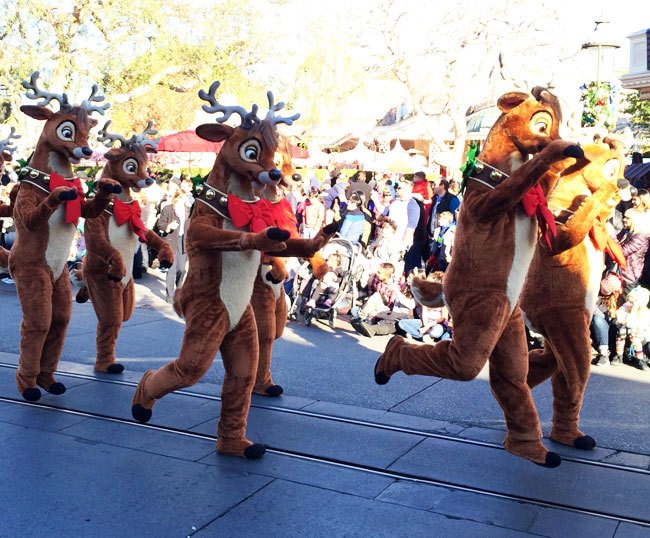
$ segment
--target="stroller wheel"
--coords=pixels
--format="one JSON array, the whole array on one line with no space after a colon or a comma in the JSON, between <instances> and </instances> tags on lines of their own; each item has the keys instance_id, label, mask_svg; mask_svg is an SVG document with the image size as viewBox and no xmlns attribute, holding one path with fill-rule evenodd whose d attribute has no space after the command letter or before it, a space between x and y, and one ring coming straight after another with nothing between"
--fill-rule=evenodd
<instances>
[{"instance_id":1,"label":"stroller wheel","mask_svg":"<svg viewBox=\"0 0 650 538\"><path fill-rule=\"evenodd\" d=\"M333 329L335 328L337 315L336 311L333 308L330 313L329 320L329 326Z\"/></svg>"},{"instance_id":2,"label":"stroller wheel","mask_svg":"<svg viewBox=\"0 0 650 538\"><path fill-rule=\"evenodd\" d=\"M310 326L313 318L313 316L310 312L306 312L304 316L304 319L305 325Z\"/></svg>"}]
</instances>

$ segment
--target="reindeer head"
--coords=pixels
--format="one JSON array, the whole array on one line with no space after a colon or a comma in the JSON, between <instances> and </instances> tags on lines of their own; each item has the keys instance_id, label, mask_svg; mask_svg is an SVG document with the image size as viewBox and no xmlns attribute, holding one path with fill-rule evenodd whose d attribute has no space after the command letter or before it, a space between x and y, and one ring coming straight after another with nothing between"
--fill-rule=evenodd
<instances>
[{"instance_id":1,"label":"reindeer head","mask_svg":"<svg viewBox=\"0 0 650 538\"><path fill-rule=\"evenodd\" d=\"M540 151L553 140L560 138L559 127L562 119L560 103L557 98L546 89L539 87L534 87L530 94L519 92L511 92L503 95L498 99L497 104L502 113L489 132L480 159L492 165L509 174L533 154Z\"/></svg>"},{"instance_id":2,"label":"reindeer head","mask_svg":"<svg viewBox=\"0 0 650 538\"><path fill-rule=\"evenodd\" d=\"M40 73L36 71L32 74L29 82L23 80L22 85L27 90L26 95L29 99L43 99L35 105L23 105L19 109L34 119L46 121L30 162L30 166L43 172L55 172L68 178L72 173L71 164L77 163L81 158L92 156L92 150L88 145L88 138L90 130L97 125L97 121L89 116L93 111L102 114L111 104L98 106L91 103L104 101L104 97L97 94L98 89L97 85L93 85L89 99L84 101L79 105L70 105L66 93L56 94L44 91L38 87L37 82ZM45 106L55 99L59 104L59 111L55 112Z\"/></svg>"},{"instance_id":3,"label":"reindeer head","mask_svg":"<svg viewBox=\"0 0 650 538\"><path fill-rule=\"evenodd\" d=\"M613 136L609 136L599 143L587 144L582 147L586 157L577 161L575 165L571 166L563 172L556 187L549 195L549 204L567 208L572 211L576 210L580 202L586 197L594 193L606 183L616 184L619 191L630 185L622 176L625 165L625 154L626 148L625 143Z\"/></svg>"},{"instance_id":4,"label":"reindeer head","mask_svg":"<svg viewBox=\"0 0 650 538\"><path fill-rule=\"evenodd\" d=\"M278 145L275 153L274 160L276 168L280 170L282 177L280 181L277 185L267 185L265 189L261 191L260 196L272 202L278 202L296 185L301 183L302 179L301 174L297 172L293 165L291 154L291 142L289 138L284 136L279 136Z\"/></svg>"},{"instance_id":5,"label":"reindeer head","mask_svg":"<svg viewBox=\"0 0 650 538\"><path fill-rule=\"evenodd\" d=\"M245 200L255 199L255 193L264 190L266 186L277 186L282 179L282 173L276 166L274 160L278 142L277 123L284 123L290 125L298 118L299 114L284 118L275 116L275 113L284 107L284 103L275 104L272 92L267 92L269 112L263 120L257 116L258 107L254 104L250 112L239 106L226 106L219 104L215 96L220 83L216 80L207 92L200 90L199 97L211 104L202 106L203 110L210 113L222 113L221 117L217 118L217 124L202 124L196 128L197 135L204 139L217 142L224 141L207 181L209 185L223 192L237 196ZM235 113L242 119L240 125L235 127L224 124Z\"/></svg>"},{"instance_id":6,"label":"reindeer head","mask_svg":"<svg viewBox=\"0 0 650 538\"><path fill-rule=\"evenodd\" d=\"M5 162L10 162L13 158L13 154L17 148L11 145L12 140L17 140L21 135L15 135L15 128L12 126L8 137L0 141L0 174L4 173L5 167Z\"/></svg>"},{"instance_id":7,"label":"reindeer head","mask_svg":"<svg viewBox=\"0 0 650 538\"><path fill-rule=\"evenodd\" d=\"M107 163L102 173L102 177L110 178L116 180L124 187L123 192L128 194L129 189L137 192L142 188L152 185L154 180L147 174L148 152L156 152L159 139L153 140L145 137L149 135L153 136L157 134L157 130L150 129L154 123L150 120L142 133L133 136L128 140L122 135L107 132L107 129L112 121L108 120L98 134L98 140L107 147L111 148L105 155ZM112 147L117 142L121 142L119 147Z\"/></svg>"}]
</instances>

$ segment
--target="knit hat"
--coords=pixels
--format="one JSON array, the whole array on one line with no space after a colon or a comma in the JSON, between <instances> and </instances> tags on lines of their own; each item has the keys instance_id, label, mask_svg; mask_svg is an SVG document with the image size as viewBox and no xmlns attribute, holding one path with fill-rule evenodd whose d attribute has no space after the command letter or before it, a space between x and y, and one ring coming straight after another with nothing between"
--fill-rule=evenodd
<instances>
[{"instance_id":1,"label":"knit hat","mask_svg":"<svg viewBox=\"0 0 650 538\"><path fill-rule=\"evenodd\" d=\"M609 296L616 292L622 291L622 282L620 276L617 274L609 271L601 281L600 288L600 294L604 296Z\"/></svg>"}]
</instances>

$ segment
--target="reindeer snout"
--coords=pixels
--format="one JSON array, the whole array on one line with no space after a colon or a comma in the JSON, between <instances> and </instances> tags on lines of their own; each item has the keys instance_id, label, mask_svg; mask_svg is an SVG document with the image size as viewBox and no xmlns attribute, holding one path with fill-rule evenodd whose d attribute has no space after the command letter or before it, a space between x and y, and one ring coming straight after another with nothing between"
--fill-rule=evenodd
<instances>
[{"instance_id":1,"label":"reindeer snout","mask_svg":"<svg viewBox=\"0 0 650 538\"><path fill-rule=\"evenodd\" d=\"M282 172L277 169L271 169L273 170L261 172L258 176L258 181L264 185L270 185L275 186L281 181L282 177Z\"/></svg>"},{"instance_id":2,"label":"reindeer snout","mask_svg":"<svg viewBox=\"0 0 650 538\"><path fill-rule=\"evenodd\" d=\"M91 148L87 147L75 147L72 152L75 158L79 159L88 157L92 156L93 151Z\"/></svg>"}]
</instances>

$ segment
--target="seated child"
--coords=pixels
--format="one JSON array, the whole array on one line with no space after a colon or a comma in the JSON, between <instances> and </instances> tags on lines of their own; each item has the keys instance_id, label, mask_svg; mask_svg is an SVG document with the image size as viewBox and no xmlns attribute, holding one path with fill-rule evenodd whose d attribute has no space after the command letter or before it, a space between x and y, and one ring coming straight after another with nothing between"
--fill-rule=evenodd
<instances>
[{"instance_id":1,"label":"seated child","mask_svg":"<svg viewBox=\"0 0 650 538\"><path fill-rule=\"evenodd\" d=\"M435 308L427 307L417 302L416 309L417 318L413 319L402 319L397 322L398 332L403 333L406 337L425 342L430 344L438 341L451 339L452 332L450 315L446 306ZM444 271L436 271L427 275L427 280L441 283L444 275Z\"/></svg>"},{"instance_id":2,"label":"seated child","mask_svg":"<svg viewBox=\"0 0 650 538\"><path fill-rule=\"evenodd\" d=\"M306 300L305 305L309 308L323 307L328 308L332 306L338 292L340 279L342 273L341 260L341 254L334 252L329 255L326 260L328 271L319 282L313 275L303 291L303 296Z\"/></svg>"}]
</instances>

